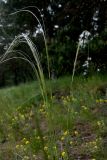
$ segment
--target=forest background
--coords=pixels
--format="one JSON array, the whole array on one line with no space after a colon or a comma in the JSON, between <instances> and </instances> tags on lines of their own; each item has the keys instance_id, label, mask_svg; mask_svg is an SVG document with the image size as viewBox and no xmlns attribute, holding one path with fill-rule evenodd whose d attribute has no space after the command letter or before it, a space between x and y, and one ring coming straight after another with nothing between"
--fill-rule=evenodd
<instances>
[{"instance_id":1,"label":"forest background","mask_svg":"<svg viewBox=\"0 0 107 160\"><path fill-rule=\"evenodd\" d=\"M51 77L55 78L64 75L72 75L73 66L77 48L78 44L80 44L80 48L76 66L76 74L87 76L94 74L106 74L107 66L107 18L107 5L106 0L75 0L41 0L43 1L37 0L4 0L0 2L0 56L6 51L10 44L17 35L24 34L29 35L32 40L36 45L39 51L39 54L41 58L41 61L45 76L47 76L47 63L44 43L43 36L43 32L44 26L41 27L35 19L31 14L27 12L23 12L15 14L11 14L27 6L26 10L32 11L39 19L42 24L43 24L42 18L44 20L46 36L48 47L50 63ZM0 65L0 86L3 87L4 86L17 85L24 82L33 80L35 78L31 68L27 63L21 60L17 59L12 60L7 62ZM30 50L25 43L16 46L16 50L20 50L26 53L32 60L32 55ZM35 6L39 8L41 12L38 12L38 9L32 6ZM18 55L15 52L14 55Z\"/></svg>"}]
</instances>

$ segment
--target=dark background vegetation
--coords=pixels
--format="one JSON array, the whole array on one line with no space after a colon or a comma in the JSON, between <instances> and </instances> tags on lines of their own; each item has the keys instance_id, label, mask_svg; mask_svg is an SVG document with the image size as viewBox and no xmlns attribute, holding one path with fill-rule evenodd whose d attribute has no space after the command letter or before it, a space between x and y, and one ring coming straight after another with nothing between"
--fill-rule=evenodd
<instances>
[{"instance_id":1,"label":"dark background vegetation","mask_svg":"<svg viewBox=\"0 0 107 160\"><path fill-rule=\"evenodd\" d=\"M106 0L73 0L29 0L7 0L7 2L0 1L0 56L4 53L16 35L24 33L28 33L32 40L34 41L38 48L44 72L47 77L47 62L42 33L38 31L40 27L34 17L28 13L23 12L12 16L9 14L28 6L30 7L27 8L37 15L42 24L41 17L43 16L46 32L46 36L48 44L48 48L49 52L51 73L55 75L52 76L56 77L69 74L72 74L73 64L79 39L80 34L85 30L89 31L91 34L91 39L85 46L80 48L76 69L77 74L87 75L94 74L99 72L103 74L107 72L107 4ZM17 60L13 60L6 63L0 65L0 86L2 87L8 85L16 85L21 82L25 82L34 79L34 74L31 68L27 63ZM18 49L22 50L31 56L29 48L24 44L19 46L18 45ZM38 12L36 8L30 6L36 6L41 10L41 15ZM88 61L89 65L84 67L84 64L87 63L87 57L92 59ZM98 11L98 15L94 15L96 11ZM97 26L97 29L94 28Z\"/></svg>"}]
</instances>

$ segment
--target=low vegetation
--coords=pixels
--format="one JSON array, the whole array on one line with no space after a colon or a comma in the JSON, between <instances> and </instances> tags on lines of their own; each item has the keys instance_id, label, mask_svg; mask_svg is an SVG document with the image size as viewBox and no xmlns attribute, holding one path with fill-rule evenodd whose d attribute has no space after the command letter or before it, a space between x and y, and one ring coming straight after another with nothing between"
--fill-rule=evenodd
<instances>
[{"instance_id":1,"label":"low vegetation","mask_svg":"<svg viewBox=\"0 0 107 160\"><path fill-rule=\"evenodd\" d=\"M89 1L85 2L81 0L77 1L59 1L47 1L43 2L37 1L19 0L1 0L0 5L0 18L1 16L0 26L0 94L0 160L107 160L107 118L107 82L106 84L107 77L102 74L106 74L107 66L106 58L107 42L107 25L106 0L97 2Z\"/></svg>"},{"instance_id":2,"label":"low vegetation","mask_svg":"<svg viewBox=\"0 0 107 160\"><path fill-rule=\"evenodd\" d=\"M106 85L106 77L95 76L90 78L85 79L80 77L74 78L74 82L71 89L71 77L65 77L55 80L46 82L47 88L52 88L52 97L49 93L50 91L48 90L48 103L47 101L48 108L42 99L37 82L27 84L23 84L17 87L8 88L0 90L0 108L1 112L0 119L0 159L3 160L17 159L26 160L76 160L107 160L107 155L106 151L107 147L107 108ZM105 94L101 89L105 90Z\"/></svg>"}]
</instances>

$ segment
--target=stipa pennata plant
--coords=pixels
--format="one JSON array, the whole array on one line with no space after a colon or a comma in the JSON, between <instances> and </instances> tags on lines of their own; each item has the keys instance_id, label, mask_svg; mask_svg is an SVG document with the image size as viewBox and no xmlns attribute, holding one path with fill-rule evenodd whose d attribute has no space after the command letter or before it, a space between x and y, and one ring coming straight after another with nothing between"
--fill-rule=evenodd
<instances>
[{"instance_id":1,"label":"stipa pennata plant","mask_svg":"<svg viewBox=\"0 0 107 160\"><path fill-rule=\"evenodd\" d=\"M29 63L34 71L34 72L36 75L39 82L42 95L45 102L46 102L47 97L46 95L46 91L45 80L42 67L41 64L40 56L36 45L33 42L30 37L26 34L22 33L21 35L16 36L12 43L10 45L6 52L0 57L0 64L1 64L8 61L12 59L20 59L25 61ZM33 6L29 6L27 7L22 9L11 14L12 15L17 14L21 12L27 12L34 16L34 18L35 18L42 29L43 36L45 45L47 60L48 65L48 69L49 79L50 77L50 73L49 60L48 49L46 39L46 35L44 21L42 16L41 19L42 17L43 26L37 16L31 11L26 8L31 7L33 7L37 9L37 10L40 14L41 16L41 12L37 7ZM23 43L26 43L30 49L34 59L34 61L32 61L31 57L24 52L20 50L17 50L14 48L21 44ZM17 57L16 55L17 53Z\"/></svg>"},{"instance_id":2,"label":"stipa pennata plant","mask_svg":"<svg viewBox=\"0 0 107 160\"><path fill-rule=\"evenodd\" d=\"M0 58L0 64L4 63L13 59L19 59L27 62L32 68L38 80L41 92L43 99L44 104L47 110L49 106L47 95L47 90L46 86L45 79L42 66L41 63L40 56L37 47L31 39L27 34L22 33L21 35L16 36L14 40L12 42L7 50ZM40 21L36 15L31 11L27 9L27 7L16 12L11 14L11 15L16 14L22 12L27 12L34 16L34 18L35 18L42 29L43 36L45 45L47 59L48 67L49 77L50 79L50 75L49 60L48 51L46 39L45 27L44 24L43 18L42 16L43 26L40 22ZM33 61L31 58L26 52L20 50L14 49L18 46L22 44L23 43L24 43L28 46L31 51L33 57ZM38 132L40 135L42 146L44 154L44 158L47 159L46 151L44 149L44 143L42 135L40 128L38 117L39 116L36 116L36 120ZM40 10L36 7L32 6L28 6L31 7L33 7L37 9L41 16L41 14Z\"/></svg>"}]
</instances>

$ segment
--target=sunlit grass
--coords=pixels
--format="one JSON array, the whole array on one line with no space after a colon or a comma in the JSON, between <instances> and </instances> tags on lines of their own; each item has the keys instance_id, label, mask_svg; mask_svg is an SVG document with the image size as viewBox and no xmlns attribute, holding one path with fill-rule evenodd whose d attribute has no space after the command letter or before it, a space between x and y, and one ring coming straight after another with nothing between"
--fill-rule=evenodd
<instances>
[{"instance_id":1,"label":"sunlit grass","mask_svg":"<svg viewBox=\"0 0 107 160\"><path fill-rule=\"evenodd\" d=\"M19 106L25 103L25 104L28 103L28 102L36 97L36 95L39 95L40 93L38 89L39 85L38 87L38 83L37 81L35 85L35 82L31 82L33 83L23 84L20 85L20 86L7 88L3 89L0 90L0 109L1 113L6 112L10 111L9 110L11 111L15 109Z\"/></svg>"}]
</instances>

